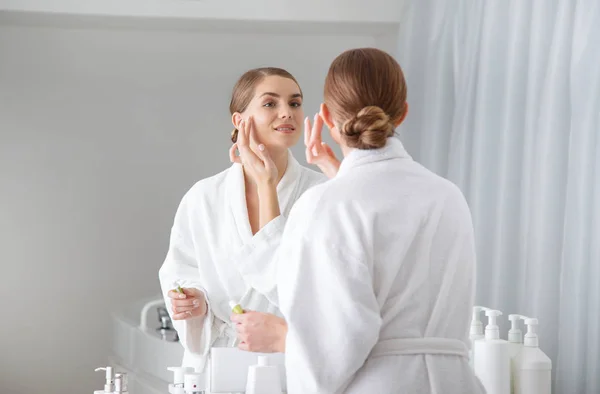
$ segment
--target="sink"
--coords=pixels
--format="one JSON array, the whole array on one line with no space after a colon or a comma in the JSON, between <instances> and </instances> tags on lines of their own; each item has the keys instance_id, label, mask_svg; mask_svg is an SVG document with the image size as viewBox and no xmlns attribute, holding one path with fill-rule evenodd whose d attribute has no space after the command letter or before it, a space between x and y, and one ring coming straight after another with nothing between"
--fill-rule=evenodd
<instances>
[{"instance_id":1,"label":"sink","mask_svg":"<svg viewBox=\"0 0 600 394\"><path fill-rule=\"evenodd\" d=\"M157 308L165 305L161 296L155 296L142 299L120 306L112 312L111 362L130 375L130 385L143 388L142 393L148 392L152 388L164 393L168 391L168 384L172 379L172 372L167 371L167 367L180 366L183 356L183 346L178 342L165 341L157 329L159 325ZM144 311L144 317L140 311Z\"/></svg>"}]
</instances>

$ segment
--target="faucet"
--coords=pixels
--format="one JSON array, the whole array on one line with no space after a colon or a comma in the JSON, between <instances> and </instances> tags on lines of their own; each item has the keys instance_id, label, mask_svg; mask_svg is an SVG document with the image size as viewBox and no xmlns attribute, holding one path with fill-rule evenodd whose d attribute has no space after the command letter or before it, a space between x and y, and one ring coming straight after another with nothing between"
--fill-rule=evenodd
<instances>
[{"instance_id":1,"label":"faucet","mask_svg":"<svg viewBox=\"0 0 600 394\"><path fill-rule=\"evenodd\" d=\"M148 323L148 316L152 309L156 309L158 316L158 320L161 326L155 329L161 336L164 341L175 342L180 341L176 330L174 329L163 298L148 301L143 307L141 311L139 329L144 332L154 332L154 327L151 328Z\"/></svg>"},{"instance_id":2,"label":"faucet","mask_svg":"<svg viewBox=\"0 0 600 394\"><path fill-rule=\"evenodd\" d=\"M160 306L164 307L165 303L164 298L159 298L161 299L156 299L146 303L143 307L140 314L140 324L138 328L143 331L149 331L150 329L148 325L148 315L150 311L153 307Z\"/></svg>"},{"instance_id":3,"label":"faucet","mask_svg":"<svg viewBox=\"0 0 600 394\"><path fill-rule=\"evenodd\" d=\"M170 326L171 322L170 316L169 316L167 308L163 306L160 306L155 309L157 309L158 317L159 322L163 323L164 318L166 317L166 319L164 324L166 324ZM166 326L160 326L164 328L169 328Z\"/></svg>"},{"instance_id":4,"label":"faucet","mask_svg":"<svg viewBox=\"0 0 600 394\"><path fill-rule=\"evenodd\" d=\"M175 342L180 341L176 330L173 328L171 319L166 308L167 307L158 307L157 309L158 315L158 319L161 325L156 330L161 334L161 338L166 341Z\"/></svg>"}]
</instances>

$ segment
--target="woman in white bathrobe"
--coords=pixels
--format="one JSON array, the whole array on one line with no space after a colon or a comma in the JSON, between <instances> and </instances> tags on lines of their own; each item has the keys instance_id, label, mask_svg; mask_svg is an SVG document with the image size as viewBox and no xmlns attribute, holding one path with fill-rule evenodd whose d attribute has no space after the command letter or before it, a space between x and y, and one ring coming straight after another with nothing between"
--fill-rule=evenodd
<instances>
[{"instance_id":1,"label":"woman in white bathrobe","mask_svg":"<svg viewBox=\"0 0 600 394\"><path fill-rule=\"evenodd\" d=\"M287 322L288 330L285 346L288 394L322 393L391 394L472 394L485 392L468 365L468 330L474 298L475 278L474 236L469 208L458 187L415 162L393 134L407 114L406 85L400 66L391 56L377 49L368 48L347 51L334 60L327 76L320 116L343 151L344 159L335 178L307 191L295 204L289 216L283 236L272 236L271 247L279 249L276 258L278 304ZM255 167L270 166L268 155L243 148L241 160ZM317 126L308 138L316 156L331 156L320 149L320 130ZM232 318L243 323L245 316ZM267 231L272 223L268 223L261 231Z\"/></svg>"},{"instance_id":2,"label":"woman in white bathrobe","mask_svg":"<svg viewBox=\"0 0 600 394\"><path fill-rule=\"evenodd\" d=\"M293 76L284 70L276 68L261 68L248 71L239 80L233 90L230 108L235 129L232 138L234 144L230 153L233 165L221 173L198 182L184 195L174 218L167 256L159 272L159 279L169 312L184 348L183 366L193 367L199 372L204 370L209 350L212 346L236 346L236 333L229 318L231 311L229 300L236 300L250 311L247 315L251 320L247 331L252 332L252 340L237 344L240 348L253 351L270 352L282 351L287 327L271 297L265 290L272 287L275 277L269 267L274 250L268 249L254 253L251 258L241 249L242 245L260 245L262 233L252 237L270 218L277 217L269 228L269 236L282 232L286 217L295 201L309 188L324 181L324 175L299 165L288 149L298 142L303 117L301 89ZM268 170L276 176L254 183L233 154L238 133L237 129L242 119L252 119L255 131L269 151L273 168ZM270 190L278 203L275 210L270 211L274 205L265 198L258 200L258 191ZM175 291L178 285L183 289L184 295Z\"/></svg>"}]
</instances>

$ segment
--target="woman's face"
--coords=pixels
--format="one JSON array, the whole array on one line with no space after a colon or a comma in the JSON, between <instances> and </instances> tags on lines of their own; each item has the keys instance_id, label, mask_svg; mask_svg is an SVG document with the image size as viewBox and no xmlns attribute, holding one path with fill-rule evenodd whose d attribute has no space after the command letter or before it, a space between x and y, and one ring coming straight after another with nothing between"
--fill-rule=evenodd
<instances>
[{"instance_id":1,"label":"woman's face","mask_svg":"<svg viewBox=\"0 0 600 394\"><path fill-rule=\"evenodd\" d=\"M252 115L258 141L273 150L287 149L297 143L301 134L301 127L304 117L302 105L302 96L298 85L291 79L278 76L267 76L256 86L252 100L244 112L240 114L234 114L233 119L236 128L241 119L247 120Z\"/></svg>"}]
</instances>

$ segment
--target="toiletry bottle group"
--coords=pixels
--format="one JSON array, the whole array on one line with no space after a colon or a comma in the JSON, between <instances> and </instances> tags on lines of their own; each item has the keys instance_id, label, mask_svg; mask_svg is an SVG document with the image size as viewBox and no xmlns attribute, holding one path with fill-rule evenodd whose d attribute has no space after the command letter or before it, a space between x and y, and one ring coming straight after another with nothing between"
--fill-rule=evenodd
<instances>
[{"instance_id":1,"label":"toiletry bottle group","mask_svg":"<svg viewBox=\"0 0 600 394\"><path fill-rule=\"evenodd\" d=\"M551 374L552 364L550 359L539 347L539 341L537 332L538 320L515 314L508 315L508 319L511 323L511 327L508 333L508 340L501 339L497 320L503 313L489 308L474 306L470 334L471 344L470 363L475 373L485 388L488 394L551 394ZM488 322L483 333L483 326L478 316L483 310L488 318ZM517 325L520 320L524 321L527 328L524 340L522 332Z\"/></svg>"},{"instance_id":2,"label":"toiletry bottle group","mask_svg":"<svg viewBox=\"0 0 600 394\"><path fill-rule=\"evenodd\" d=\"M119 372L115 374L112 367L108 366L107 367L97 368L96 367L95 371L100 371L102 370L106 372L105 377L105 384L103 390L98 390L94 391L94 394L129 394L128 387L128 377L126 373Z\"/></svg>"}]
</instances>

